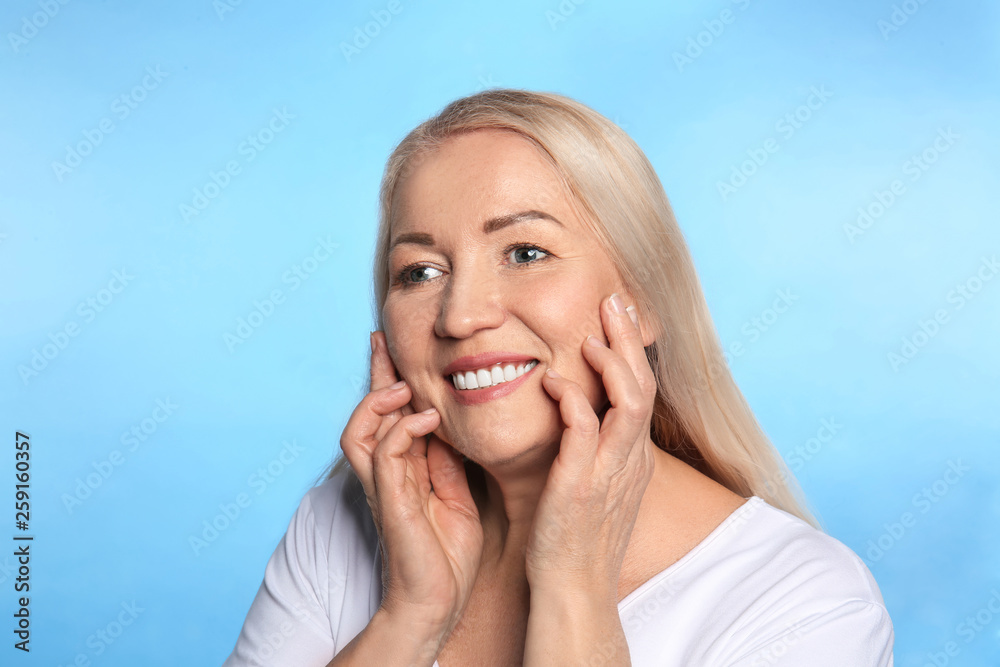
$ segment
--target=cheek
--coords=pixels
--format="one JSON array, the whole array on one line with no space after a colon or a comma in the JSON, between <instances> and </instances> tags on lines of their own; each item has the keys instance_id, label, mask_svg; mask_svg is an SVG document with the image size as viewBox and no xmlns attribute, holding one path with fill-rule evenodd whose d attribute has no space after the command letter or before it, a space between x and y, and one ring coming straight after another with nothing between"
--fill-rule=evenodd
<instances>
[{"instance_id":1,"label":"cheek","mask_svg":"<svg viewBox=\"0 0 1000 667\"><path fill-rule=\"evenodd\" d=\"M597 286L583 284L578 280L573 280L561 289L551 289L532 296L530 303L534 314L532 326L539 326L537 331L549 349L554 368L564 376L580 385L593 404L601 400L603 389L600 376L583 355L582 347L586 337L591 334L605 340L599 310L602 295Z\"/></svg>"},{"instance_id":2,"label":"cheek","mask_svg":"<svg viewBox=\"0 0 1000 667\"><path fill-rule=\"evenodd\" d=\"M600 304L604 294L598 286L580 280L574 277L548 283L544 288L532 293L530 297L531 308L535 313L535 321L545 323L546 337L554 352L562 354L569 350L582 358L581 346L587 335L593 334L606 341L600 316Z\"/></svg>"},{"instance_id":3,"label":"cheek","mask_svg":"<svg viewBox=\"0 0 1000 667\"><path fill-rule=\"evenodd\" d=\"M583 355L582 347L587 336L592 334L607 343L609 338L604 329L600 313L601 302L611 291L612 282L601 283L589 276L574 273L557 281L547 281L543 288L532 292L526 302L531 304L534 325L541 327L538 332L544 339L552 354L553 364L557 371L578 384L587 396L594 411L600 410L606 401L607 397L601 376Z\"/></svg>"},{"instance_id":4,"label":"cheek","mask_svg":"<svg viewBox=\"0 0 1000 667\"><path fill-rule=\"evenodd\" d=\"M418 323L413 312L402 304L387 301L383 311L384 330L388 351L398 376L404 379L409 375L409 369L401 360L415 360L414 346L418 336L416 329Z\"/></svg>"},{"instance_id":5,"label":"cheek","mask_svg":"<svg viewBox=\"0 0 1000 667\"><path fill-rule=\"evenodd\" d=\"M434 338L434 309L427 304L420 303L418 299L405 299L395 300L388 298L383 308L382 316L388 351L396 376L409 384L412 395L410 404L416 412L431 406L427 399L435 390L433 386L437 379L426 375L430 360L428 342Z\"/></svg>"}]
</instances>

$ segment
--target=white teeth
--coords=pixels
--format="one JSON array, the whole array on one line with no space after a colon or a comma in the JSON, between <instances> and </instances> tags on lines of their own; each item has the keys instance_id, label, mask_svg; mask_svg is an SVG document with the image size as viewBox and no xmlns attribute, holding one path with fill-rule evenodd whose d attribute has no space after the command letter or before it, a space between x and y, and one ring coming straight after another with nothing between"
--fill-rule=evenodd
<instances>
[{"instance_id":1,"label":"white teeth","mask_svg":"<svg viewBox=\"0 0 1000 667\"><path fill-rule=\"evenodd\" d=\"M498 364L488 368L479 369L475 371L468 371L451 374L451 378L454 386L460 390L468 390L489 387L516 379L533 368L538 363L537 359L529 362L516 365L509 363L502 365Z\"/></svg>"},{"instance_id":2,"label":"white teeth","mask_svg":"<svg viewBox=\"0 0 1000 667\"><path fill-rule=\"evenodd\" d=\"M465 383L467 389L477 389L479 386L476 374L471 371L464 373Z\"/></svg>"}]
</instances>

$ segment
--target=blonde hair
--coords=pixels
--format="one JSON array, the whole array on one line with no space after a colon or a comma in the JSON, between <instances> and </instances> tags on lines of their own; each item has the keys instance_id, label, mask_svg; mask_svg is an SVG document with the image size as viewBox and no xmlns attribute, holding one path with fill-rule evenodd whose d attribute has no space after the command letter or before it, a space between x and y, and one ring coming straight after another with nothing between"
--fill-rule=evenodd
<instances>
[{"instance_id":1,"label":"blonde hair","mask_svg":"<svg viewBox=\"0 0 1000 667\"><path fill-rule=\"evenodd\" d=\"M389 284L388 251L397 185L445 140L459 134L484 129L515 131L532 142L555 168L585 223L602 242L643 319L658 336L645 350L658 384L651 424L651 438L656 445L742 497L756 496L818 528L819 524L806 507L798 483L766 436L736 384L727 365L691 257L659 178L643 152L622 129L589 107L561 95L513 89L490 89L455 101L411 131L389 156L380 188L380 219L373 267L376 329L383 330L382 311ZM327 479L350 467L342 455L325 474Z\"/></svg>"}]
</instances>

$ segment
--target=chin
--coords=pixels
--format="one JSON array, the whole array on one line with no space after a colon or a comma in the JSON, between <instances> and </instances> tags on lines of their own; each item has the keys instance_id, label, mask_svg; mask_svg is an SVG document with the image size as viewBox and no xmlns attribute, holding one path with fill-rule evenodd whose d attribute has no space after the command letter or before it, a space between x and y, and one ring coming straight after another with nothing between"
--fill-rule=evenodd
<instances>
[{"instance_id":1,"label":"chin","mask_svg":"<svg viewBox=\"0 0 1000 667\"><path fill-rule=\"evenodd\" d=\"M439 429L438 436L466 457L486 470L495 470L512 466L535 466L545 462L550 463L558 451L562 430L561 425L553 421L548 426L541 424L526 431L523 424L500 424L493 428L481 428L458 431L458 429Z\"/></svg>"}]
</instances>

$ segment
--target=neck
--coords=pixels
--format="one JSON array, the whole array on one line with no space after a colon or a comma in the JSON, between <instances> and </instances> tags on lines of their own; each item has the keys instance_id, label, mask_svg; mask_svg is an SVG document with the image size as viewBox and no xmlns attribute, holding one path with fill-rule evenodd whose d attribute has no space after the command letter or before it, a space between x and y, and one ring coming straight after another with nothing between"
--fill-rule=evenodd
<instances>
[{"instance_id":1,"label":"neck","mask_svg":"<svg viewBox=\"0 0 1000 667\"><path fill-rule=\"evenodd\" d=\"M509 570L524 571L524 556L538 502L547 481L550 468L559 449L557 444L554 449L547 449L536 454L529 460L518 460L491 466L487 469L473 463L468 465L470 487L477 504L484 533L484 543L481 566L491 570Z\"/></svg>"},{"instance_id":2,"label":"neck","mask_svg":"<svg viewBox=\"0 0 1000 667\"><path fill-rule=\"evenodd\" d=\"M470 486L478 507L484 534L484 544L481 567L494 572L523 573L525 552L539 500L547 482L551 466L558 452L557 445L533 456L531 461L521 460L490 466L487 470L471 462L467 468ZM654 444L650 439L646 444L654 453L655 471L642 502L636 524L642 524L652 513L662 513L662 509L650 505L657 505L664 495L672 490L670 480L677 482L686 479L685 470L694 471Z\"/></svg>"}]
</instances>

